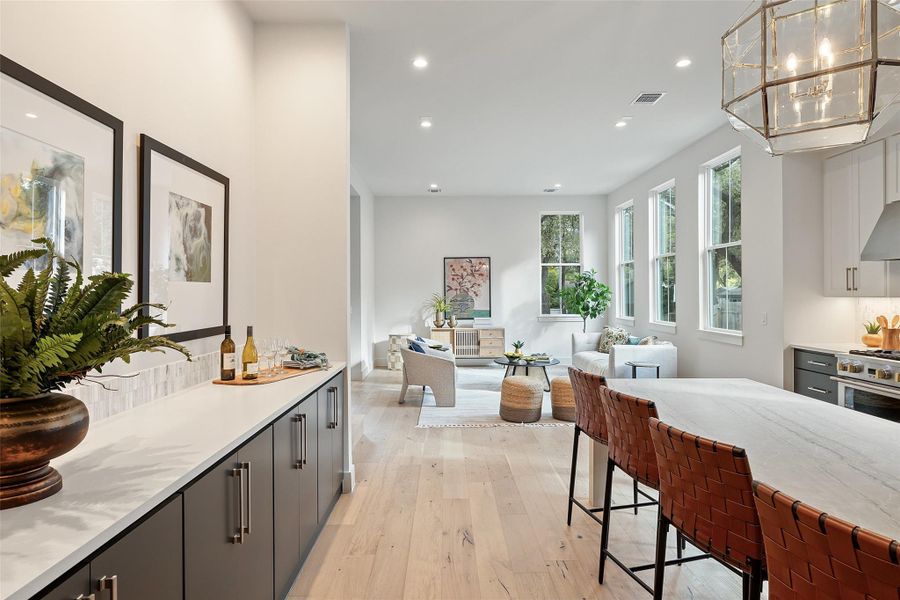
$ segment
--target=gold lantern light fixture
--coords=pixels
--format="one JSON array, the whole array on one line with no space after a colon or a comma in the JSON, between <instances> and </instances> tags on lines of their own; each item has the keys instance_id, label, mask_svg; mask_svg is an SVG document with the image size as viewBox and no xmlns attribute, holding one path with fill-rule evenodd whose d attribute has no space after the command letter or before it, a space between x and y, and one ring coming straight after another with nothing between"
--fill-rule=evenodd
<instances>
[{"instance_id":1,"label":"gold lantern light fixture","mask_svg":"<svg viewBox=\"0 0 900 600\"><path fill-rule=\"evenodd\" d=\"M900 93L900 0L763 0L755 3L722 37L722 106L735 128L749 134L774 154L819 149L861 142L876 128L886 122L897 107L894 103Z\"/></svg>"}]
</instances>

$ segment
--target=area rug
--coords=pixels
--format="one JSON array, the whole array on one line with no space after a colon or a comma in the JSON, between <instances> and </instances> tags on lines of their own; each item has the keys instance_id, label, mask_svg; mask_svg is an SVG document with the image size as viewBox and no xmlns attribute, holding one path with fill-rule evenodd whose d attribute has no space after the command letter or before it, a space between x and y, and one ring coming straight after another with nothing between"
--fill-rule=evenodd
<instances>
[{"instance_id":1,"label":"area rug","mask_svg":"<svg viewBox=\"0 0 900 600\"><path fill-rule=\"evenodd\" d=\"M452 407L437 407L431 390L427 389L422 397L421 388L409 388L407 402L416 401L417 395L423 399L417 427L422 428L461 427L560 427L573 426L572 422L560 421L553 418L549 392L544 392L541 421L533 423L514 423L505 421L499 417L500 391L505 369L497 367L459 367L457 371L457 384L456 405ZM550 378L567 375L566 367L558 366L547 369Z\"/></svg>"}]
</instances>

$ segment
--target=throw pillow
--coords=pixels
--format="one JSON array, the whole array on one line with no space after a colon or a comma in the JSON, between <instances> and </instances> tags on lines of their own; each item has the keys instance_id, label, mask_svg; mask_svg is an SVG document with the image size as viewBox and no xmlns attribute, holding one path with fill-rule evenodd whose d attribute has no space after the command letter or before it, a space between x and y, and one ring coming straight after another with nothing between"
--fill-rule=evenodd
<instances>
[{"instance_id":1,"label":"throw pillow","mask_svg":"<svg viewBox=\"0 0 900 600\"><path fill-rule=\"evenodd\" d=\"M644 338L639 341L638 345L658 345L658 336L652 335Z\"/></svg>"},{"instance_id":2,"label":"throw pillow","mask_svg":"<svg viewBox=\"0 0 900 600\"><path fill-rule=\"evenodd\" d=\"M638 345L640 342L642 338L635 336L629 335L627 343L629 344L627 345Z\"/></svg>"},{"instance_id":3,"label":"throw pillow","mask_svg":"<svg viewBox=\"0 0 900 600\"><path fill-rule=\"evenodd\" d=\"M414 351L419 353L426 354L425 348L419 343L410 339L409 348Z\"/></svg>"},{"instance_id":4,"label":"throw pillow","mask_svg":"<svg viewBox=\"0 0 900 600\"><path fill-rule=\"evenodd\" d=\"M629 334L625 329L606 326L603 328L598 345L598 352L605 353L609 353L612 346L624 344L628 342Z\"/></svg>"}]
</instances>

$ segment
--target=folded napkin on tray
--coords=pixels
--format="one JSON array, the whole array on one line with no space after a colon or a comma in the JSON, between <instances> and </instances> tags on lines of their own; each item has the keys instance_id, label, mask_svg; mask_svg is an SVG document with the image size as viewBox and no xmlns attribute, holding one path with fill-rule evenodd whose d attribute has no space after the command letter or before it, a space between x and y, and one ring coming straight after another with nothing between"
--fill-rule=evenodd
<instances>
[{"instance_id":1,"label":"folded napkin on tray","mask_svg":"<svg viewBox=\"0 0 900 600\"><path fill-rule=\"evenodd\" d=\"M289 359L284 361L284 367L297 369L318 368L328 367L329 363L328 359L325 353L318 353L290 346L287 348Z\"/></svg>"}]
</instances>

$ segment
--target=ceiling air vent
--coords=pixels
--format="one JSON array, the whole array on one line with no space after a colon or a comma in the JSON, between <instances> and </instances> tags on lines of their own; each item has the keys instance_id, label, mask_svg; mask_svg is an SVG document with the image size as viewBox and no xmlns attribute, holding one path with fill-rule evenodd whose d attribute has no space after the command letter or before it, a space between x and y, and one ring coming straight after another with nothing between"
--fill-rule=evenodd
<instances>
[{"instance_id":1,"label":"ceiling air vent","mask_svg":"<svg viewBox=\"0 0 900 600\"><path fill-rule=\"evenodd\" d=\"M665 94L665 92L643 92L638 95L631 103L633 105L655 105Z\"/></svg>"},{"instance_id":2,"label":"ceiling air vent","mask_svg":"<svg viewBox=\"0 0 900 600\"><path fill-rule=\"evenodd\" d=\"M548 188L544 188L543 191L545 193L554 193L560 190L559 189L559 188L554 187L550 187Z\"/></svg>"}]
</instances>

